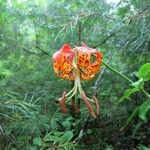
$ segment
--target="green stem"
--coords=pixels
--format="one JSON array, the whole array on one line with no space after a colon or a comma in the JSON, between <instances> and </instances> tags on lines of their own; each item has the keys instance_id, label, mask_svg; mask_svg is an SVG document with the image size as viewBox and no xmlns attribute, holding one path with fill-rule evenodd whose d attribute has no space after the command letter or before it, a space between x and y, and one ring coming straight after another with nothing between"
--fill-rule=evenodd
<instances>
[{"instance_id":1,"label":"green stem","mask_svg":"<svg viewBox=\"0 0 150 150\"><path fill-rule=\"evenodd\" d=\"M108 68L112 71L117 74L121 77L123 78L132 84L134 82L127 77L116 70L108 64L102 60L102 63Z\"/></svg>"},{"instance_id":2,"label":"green stem","mask_svg":"<svg viewBox=\"0 0 150 150\"><path fill-rule=\"evenodd\" d=\"M150 98L150 94L146 91L144 90L146 89L141 89L144 94L149 98Z\"/></svg>"},{"instance_id":3,"label":"green stem","mask_svg":"<svg viewBox=\"0 0 150 150\"><path fill-rule=\"evenodd\" d=\"M102 59L102 63L113 72L117 74L122 78L129 82L131 84L135 83L127 77L116 70L104 61ZM147 92L143 89L140 90L149 98L150 98L150 96L148 92Z\"/></svg>"},{"instance_id":4,"label":"green stem","mask_svg":"<svg viewBox=\"0 0 150 150\"><path fill-rule=\"evenodd\" d=\"M75 85L74 86L66 95L66 97L70 95L75 89L76 88Z\"/></svg>"}]
</instances>

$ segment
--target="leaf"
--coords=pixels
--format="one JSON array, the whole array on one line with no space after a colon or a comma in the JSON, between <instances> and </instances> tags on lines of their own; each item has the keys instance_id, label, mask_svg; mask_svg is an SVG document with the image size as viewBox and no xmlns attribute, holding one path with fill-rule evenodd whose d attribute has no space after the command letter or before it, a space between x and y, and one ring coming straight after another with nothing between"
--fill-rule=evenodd
<instances>
[{"instance_id":1,"label":"leaf","mask_svg":"<svg viewBox=\"0 0 150 150\"><path fill-rule=\"evenodd\" d=\"M56 129L58 126L58 122L57 124L58 120L57 118L55 119L56 118L52 118L50 124L52 129Z\"/></svg>"},{"instance_id":2,"label":"leaf","mask_svg":"<svg viewBox=\"0 0 150 150\"><path fill-rule=\"evenodd\" d=\"M61 143L64 143L70 141L73 136L73 132L72 131L68 131L64 133L60 140Z\"/></svg>"},{"instance_id":3,"label":"leaf","mask_svg":"<svg viewBox=\"0 0 150 150\"><path fill-rule=\"evenodd\" d=\"M62 123L62 124L65 128L69 129L71 125L71 122L67 120Z\"/></svg>"},{"instance_id":4,"label":"leaf","mask_svg":"<svg viewBox=\"0 0 150 150\"><path fill-rule=\"evenodd\" d=\"M145 145L140 145L136 148L139 148L136 150L150 150L150 148L143 146Z\"/></svg>"},{"instance_id":5,"label":"leaf","mask_svg":"<svg viewBox=\"0 0 150 150\"><path fill-rule=\"evenodd\" d=\"M147 118L146 115L147 113L150 109L150 99L147 100L142 104L140 108L139 117L146 122L147 122Z\"/></svg>"},{"instance_id":6,"label":"leaf","mask_svg":"<svg viewBox=\"0 0 150 150\"><path fill-rule=\"evenodd\" d=\"M133 83L132 84L133 87L138 87L136 88L142 89L144 85L144 81L142 77L141 79L140 79L137 81Z\"/></svg>"},{"instance_id":7,"label":"leaf","mask_svg":"<svg viewBox=\"0 0 150 150\"><path fill-rule=\"evenodd\" d=\"M145 82L146 81L150 80L150 63L145 63L147 64L142 65L139 70L139 78L143 78Z\"/></svg>"},{"instance_id":8,"label":"leaf","mask_svg":"<svg viewBox=\"0 0 150 150\"><path fill-rule=\"evenodd\" d=\"M136 108L132 113L127 120L126 124L120 129L123 130L132 120L138 113L140 109L140 106L139 106L137 107Z\"/></svg>"},{"instance_id":9,"label":"leaf","mask_svg":"<svg viewBox=\"0 0 150 150\"><path fill-rule=\"evenodd\" d=\"M53 134L58 137L62 136L63 134L63 132L56 131L55 130Z\"/></svg>"},{"instance_id":10,"label":"leaf","mask_svg":"<svg viewBox=\"0 0 150 150\"><path fill-rule=\"evenodd\" d=\"M131 93L132 94L136 92L140 90L139 89L138 87L134 87L134 88L127 89L124 93L124 95L120 98L119 103L122 102L126 99L130 100Z\"/></svg>"},{"instance_id":11,"label":"leaf","mask_svg":"<svg viewBox=\"0 0 150 150\"><path fill-rule=\"evenodd\" d=\"M42 142L41 138L37 137L33 139L33 144L39 146L43 145L42 144Z\"/></svg>"},{"instance_id":12,"label":"leaf","mask_svg":"<svg viewBox=\"0 0 150 150\"><path fill-rule=\"evenodd\" d=\"M55 141L59 138L57 136L49 134L48 134L44 137L44 141Z\"/></svg>"},{"instance_id":13,"label":"leaf","mask_svg":"<svg viewBox=\"0 0 150 150\"><path fill-rule=\"evenodd\" d=\"M44 136L44 141L53 141L54 142L59 141L59 139L63 136L63 132L53 131L55 132L52 132L48 134L46 134L45 138Z\"/></svg>"},{"instance_id":14,"label":"leaf","mask_svg":"<svg viewBox=\"0 0 150 150\"><path fill-rule=\"evenodd\" d=\"M132 113L128 119L127 120L127 124L132 121L132 120L136 115L139 111L140 107L138 106Z\"/></svg>"}]
</instances>

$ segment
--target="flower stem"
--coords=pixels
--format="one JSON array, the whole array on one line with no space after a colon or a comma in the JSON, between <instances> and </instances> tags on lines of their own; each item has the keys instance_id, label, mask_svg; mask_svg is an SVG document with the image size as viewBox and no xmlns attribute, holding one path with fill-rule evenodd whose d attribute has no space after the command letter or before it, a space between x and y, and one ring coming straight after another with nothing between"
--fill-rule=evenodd
<instances>
[{"instance_id":1,"label":"flower stem","mask_svg":"<svg viewBox=\"0 0 150 150\"><path fill-rule=\"evenodd\" d=\"M113 72L117 74L122 78L129 82L131 84L135 83L126 76L116 70L104 61L102 59L102 63ZM148 92L147 92L143 89L140 90L149 98L150 98L150 96Z\"/></svg>"},{"instance_id":2,"label":"flower stem","mask_svg":"<svg viewBox=\"0 0 150 150\"><path fill-rule=\"evenodd\" d=\"M108 68L112 71L117 74L121 77L123 78L132 84L134 82L127 77L116 70L104 61L102 59L102 63Z\"/></svg>"}]
</instances>

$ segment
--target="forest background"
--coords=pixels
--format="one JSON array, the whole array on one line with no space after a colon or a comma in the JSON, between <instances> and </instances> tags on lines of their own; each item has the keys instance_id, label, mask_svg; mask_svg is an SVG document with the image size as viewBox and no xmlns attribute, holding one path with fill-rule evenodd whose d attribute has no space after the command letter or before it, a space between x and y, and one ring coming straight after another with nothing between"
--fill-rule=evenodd
<instances>
[{"instance_id":1,"label":"forest background","mask_svg":"<svg viewBox=\"0 0 150 150\"><path fill-rule=\"evenodd\" d=\"M105 150L125 150L129 149L136 150L149 150L150 144L150 120L149 116L150 102L150 40L150 4L149 0L122 0L118 1L90 0L0 0L0 150L41 150L47 149L70 150L74 149ZM52 63L52 55L62 47L64 43L68 43L73 47L76 45L80 46L82 41L88 46L96 49L103 53L103 59L105 63L102 65L101 70L93 79L82 83L83 88L89 96L96 94L100 103L100 115L94 120L90 115L81 100L81 112L78 114L74 114L70 111L64 115L55 102L62 94L64 90L69 91L72 86L72 82L60 79L56 75L53 70ZM71 104L67 104L68 109Z\"/></svg>"}]
</instances>

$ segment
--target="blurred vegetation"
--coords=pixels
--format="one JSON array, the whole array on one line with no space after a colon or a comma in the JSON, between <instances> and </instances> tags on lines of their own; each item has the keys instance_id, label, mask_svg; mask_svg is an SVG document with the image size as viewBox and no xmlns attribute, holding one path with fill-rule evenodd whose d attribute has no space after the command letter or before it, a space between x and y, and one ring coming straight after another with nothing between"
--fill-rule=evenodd
<instances>
[{"instance_id":1,"label":"blurred vegetation","mask_svg":"<svg viewBox=\"0 0 150 150\"><path fill-rule=\"evenodd\" d=\"M116 3L109 3L103 0L54 0L0 0L0 150L42 150L46 149L53 150L80 150L84 149L91 150L119 150L123 149L144 150L150 150L150 120L149 116L150 102L150 81L150 5L149 0L121 0ZM56 77L53 71L51 58L53 53L57 51L65 43L70 43L72 46L81 44L82 41L90 47L96 48L102 52L104 56L104 60L119 72L125 75L134 82L130 83L116 74L103 64L101 71L93 80L89 81L83 82L83 87L88 95L95 93L100 101L100 115L94 120L81 102L81 113L76 115L71 113L63 114L55 103L55 100L61 96L64 90L68 91L71 89L72 83Z\"/></svg>"}]
</instances>

